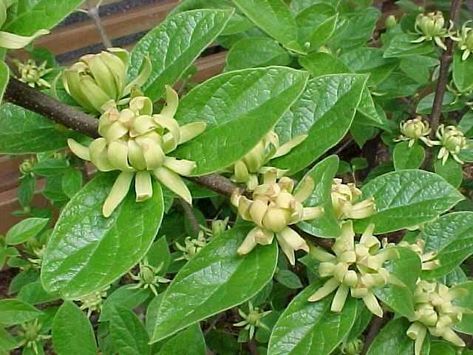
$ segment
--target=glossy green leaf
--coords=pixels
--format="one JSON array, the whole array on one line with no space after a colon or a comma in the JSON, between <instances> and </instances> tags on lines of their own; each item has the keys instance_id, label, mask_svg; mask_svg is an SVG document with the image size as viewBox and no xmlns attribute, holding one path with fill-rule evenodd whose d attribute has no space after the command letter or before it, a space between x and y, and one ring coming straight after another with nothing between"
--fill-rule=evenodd
<instances>
[{"instance_id":1,"label":"glossy green leaf","mask_svg":"<svg viewBox=\"0 0 473 355\"><path fill-rule=\"evenodd\" d=\"M434 251L438 253L437 257L440 263L438 267L432 270L424 271L423 274L429 278L436 278L445 275L453 270L465 260L469 256L473 254L473 212L465 211L452 213L442 216L430 223L426 224L422 232L422 236L426 243L425 248L426 252Z\"/></svg>"},{"instance_id":2,"label":"glossy green leaf","mask_svg":"<svg viewBox=\"0 0 473 355\"><path fill-rule=\"evenodd\" d=\"M286 50L280 46L278 42L272 39L264 37L246 38L239 41L234 45L230 49L227 56L225 70L228 71L248 68L263 67L274 65L279 65L283 66L287 65L291 62L291 58Z\"/></svg>"},{"instance_id":3,"label":"glossy green leaf","mask_svg":"<svg viewBox=\"0 0 473 355\"><path fill-rule=\"evenodd\" d=\"M9 332L2 328L0 328L0 352L5 353L3 354L8 354L12 353L10 351L18 347L19 345L18 346L19 341L12 336Z\"/></svg>"},{"instance_id":4,"label":"glossy green leaf","mask_svg":"<svg viewBox=\"0 0 473 355\"><path fill-rule=\"evenodd\" d=\"M408 142L401 142L396 144L393 153L393 159L395 170L414 169L419 168L422 164L425 158L425 149L421 145L416 143L410 148Z\"/></svg>"},{"instance_id":5,"label":"glossy green leaf","mask_svg":"<svg viewBox=\"0 0 473 355\"><path fill-rule=\"evenodd\" d=\"M336 29L338 20L338 15L333 15L335 16L330 17L323 22L317 27L313 31L311 35L309 43L310 43L310 50L312 51L316 50L327 43L327 42L331 37L334 33Z\"/></svg>"},{"instance_id":6,"label":"glossy green leaf","mask_svg":"<svg viewBox=\"0 0 473 355\"><path fill-rule=\"evenodd\" d=\"M301 71L282 67L268 67L230 72L214 77L190 91L182 101L176 116L181 124L198 121L204 121L208 124L206 131L191 141L179 147L175 152L176 156L197 162L197 168L193 171L193 175L204 175L227 167L242 157L256 145L301 94L307 81L307 74Z\"/></svg>"},{"instance_id":7,"label":"glossy green leaf","mask_svg":"<svg viewBox=\"0 0 473 355\"><path fill-rule=\"evenodd\" d=\"M39 218L31 217L33 218L28 218L21 221L8 230L5 239L6 243L11 245L15 245L23 243L29 239L34 237L38 235L46 226L49 220L48 218Z\"/></svg>"},{"instance_id":8,"label":"glossy green leaf","mask_svg":"<svg viewBox=\"0 0 473 355\"><path fill-rule=\"evenodd\" d=\"M358 112L362 115L356 115L355 118L354 123L364 126L361 128L372 127L379 127L385 130L389 129L388 128L387 121L384 115L380 114L375 104L371 94L370 90L366 87L362 95L360 103L358 107Z\"/></svg>"},{"instance_id":9,"label":"glossy green leaf","mask_svg":"<svg viewBox=\"0 0 473 355\"><path fill-rule=\"evenodd\" d=\"M403 34L398 34L389 42L388 46L383 54L384 58L394 58L405 57L415 55L420 55L429 54L433 52L433 48L432 44L427 42L419 43L412 43L412 41L419 37L415 35Z\"/></svg>"},{"instance_id":10,"label":"glossy green leaf","mask_svg":"<svg viewBox=\"0 0 473 355\"><path fill-rule=\"evenodd\" d=\"M462 54L459 50L454 54L453 67L453 80L455 84L457 89L461 92L467 92L473 89L473 58L470 56L467 60L462 60Z\"/></svg>"},{"instance_id":11,"label":"glossy green leaf","mask_svg":"<svg viewBox=\"0 0 473 355\"><path fill-rule=\"evenodd\" d=\"M367 77L363 75L351 74L336 74L317 77L309 81L306 89L297 102L292 106L290 110L278 123L275 129L283 142L302 134L308 134L308 137L288 154L272 161L273 165L282 169L289 169L292 174L304 168L321 156L329 149L334 146L345 136L351 125L363 91L365 87Z\"/></svg>"},{"instance_id":12,"label":"glossy green leaf","mask_svg":"<svg viewBox=\"0 0 473 355\"><path fill-rule=\"evenodd\" d=\"M291 271L286 269L282 269L277 271L275 275L275 280L281 284L282 285L290 289L298 289L303 287L303 286L298 276L298 275Z\"/></svg>"},{"instance_id":13,"label":"glossy green leaf","mask_svg":"<svg viewBox=\"0 0 473 355\"><path fill-rule=\"evenodd\" d=\"M362 187L363 199L373 196L375 200L377 212L370 217L356 222L355 229L362 232L370 222L375 224L375 233L385 233L413 226L430 221L442 213L447 211L463 199L462 195L451 185L441 177L433 173L420 170L400 170L402 171L391 172L377 177Z\"/></svg>"},{"instance_id":14,"label":"glossy green leaf","mask_svg":"<svg viewBox=\"0 0 473 355\"><path fill-rule=\"evenodd\" d=\"M458 353L457 347L456 347L452 344L446 341L442 340L436 340L431 342L429 355L457 355ZM465 354L464 350L461 354Z\"/></svg>"},{"instance_id":15,"label":"glossy green leaf","mask_svg":"<svg viewBox=\"0 0 473 355\"><path fill-rule=\"evenodd\" d=\"M93 355L97 354L97 348L93 329L91 324L85 314L72 302L65 302L59 309L56 314L53 322L52 331L52 341L55 352L59 355Z\"/></svg>"},{"instance_id":16,"label":"glossy green leaf","mask_svg":"<svg viewBox=\"0 0 473 355\"><path fill-rule=\"evenodd\" d=\"M441 176L456 188L459 188L463 180L463 166L456 161L452 158L448 158L444 165L442 160L437 159L434 163L434 170L437 174Z\"/></svg>"},{"instance_id":17,"label":"glossy green leaf","mask_svg":"<svg viewBox=\"0 0 473 355\"><path fill-rule=\"evenodd\" d=\"M398 318L390 321L384 326L374 339L368 350L367 355L384 355L388 354L405 355L410 355L414 354L414 341L407 336L406 332L410 325L410 322L404 318Z\"/></svg>"},{"instance_id":18,"label":"glossy green leaf","mask_svg":"<svg viewBox=\"0 0 473 355\"><path fill-rule=\"evenodd\" d=\"M199 324L194 324L188 328L178 333L167 341L165 343L160 349L157 355L172 355L181 354L204 355L206 354L206 347L205 340L200 327Z\"/></svg>"},{"instance_id":19,"label":"glossy green leaf","mask_svg":"<svg viewBox=\"0 0 473 355\"><path fill-rule=\"evenodd\" d=\"M224 28L233 12L229 10L202 9L179 13L169 17L157 27L145 35L135 46L131 54L131 62L129 70L129 78L136 78L147 56L153 65L151 75L143 87L146 96L157 100L164 92L164 85L172 85L179 80L184 73L207 46L211 44Z\"/></svg>"},{"instance_id":20,"label":"glossy green leaf","mask_svg":"<svg viewBox=\"0 0 473 355\"><path fill-rule=\"evenodd\" d=\"M317 302L309 302L308 299L322 284L320 281L308 287L294 298L279 318L274 327L271 336L268 347L268 355L288 354L306 354L329 355L340 344L349 332L355 321L357 313L357 308L361 307L359 300L348 297L342 312L338 313L330 311L330 306L333 298L329 296Z\"/></svg>"},{"instance_id":21,"label":"glossy green leaf","mask_svg":"<svg viewBox=\"0 0 473 355\"><path fill-rule=\"evenodd\" d=\"M421 261L418 255L409 249L400 247L396 249L400 257L388 262L386 267L390 272L394 276L405 285L405 287L393 284L389 284L381 289L376 289L376 296L383 301L386 305L397 313L407 317L414 317L414 309L413 296L417 281L421 273Z\"/></svg>"},{"instance_id":22,"label":"glossy green leaf","mask_svg":"<svg viewBox=\"0 0 473 355\"><path fill-rule=\"evenodd\" d=\"M67 138L63 128L40 115L33 113L13 104L5 103L0 106L0 154L23 154L43 152L63 148L67 146Z\"/></svg>"},{"instance_id":23,"label":"glossy green leaf","mask_svg":"<svg viewBox=\"0 0 473 355\"><path fill-rule=\"evenodd\" d=\"M304 177L311 177L315 183L314 191L308 199L304 201L304 206L309 207L320 206L324 208L324 214L319 218L312 220L298 223L298 227L309 234L321 237L336 237L340 235L340 228L339 223L334 214L331 199L331 191L334 177L337 173L339 165L339 160L336 155L332 155L317 163Z\"/></svg>"},{"instance_id":24,"label":"glossy green leaf","mask_svg":"<svg viewBox=\"0 0 473 355\"><path fill-rule=\"evenodd\" d=\"M50 29L57 25L64 18L75 10L85 0L18 0L18 2L16 14L11 21L7 24L5 29L9 32L16 33L22 35L29 36L41 29Z\"/></svg>"},{"instance_id":25,"label":"glossy green leaf","mask_svg":"<svg viewBox=\"0 0 473 355\"><path fill-rule=\"evenodd\" d=\"M81 171L76 169L68 169L64 174L62 178L62 189L65 194L71 199L81 188L83 183L83 176Z\"/></svg>"},{"instance_id":26,"label":"glossy green leaf","mask_svg":"<svg viewBox=\"0 0 473 355\"><path fill-rule=\"evenodd\" d=\"M320 52L313 52L306 56L299 58L300 64L314 76L318 76L330 74L334 74L351 73L350 69L339 59L333 55L328 53Z\"/></svg>"},{"instance_id":27,"label":"glossy green leaf","mask_svg":"<svg viewBox=\"0 0 473 355\"><path fill-rule=\"evenodd\" d=\"M161 340L199 321L240 304L246 301L258 293L272 278L276 268L277 256L277 249L276 242L268 246L259 246L249 254L245 256L238 256L236 251L248 232L248 227L235 227L212 241L181 269L163 295L156 313L156 321L152 338L152 343Z\"/></svg>"},{"instance_id":28,"label":"glossy green leaf","mask_svg":"<svg viewBox=\"0 0 473 355\"><path fill-rule=\"evenodd\" d=\"M118 307L114 311L110 320L110 335L114 346L120 355L146 355L151 353L151 349L149 345L149 338L144 326L135 313L125 308Z\"/></svg>"},{"instance_id":29,"label":"glossy green leaf","mask_svg":"<svg viewBox=\"0 0 473 355\"><path fill-rule=\"evenodd\" d=\"M147 254L147 259L150 265L161 268L161 272L165 272L168 268L172 261L172 259L168 244L165 236L158 238L158 240L154 242Z\"/></svg>"},{"instance_id":30,"label":"glossy green leaf","mask_svg":"<svg viewBox=\"0 0 473 355\"><path fill-rule=\"evenodd\" d=\"M473 315L471 311L473 311L473 281L467 281L454 286L455 289L460 289L459 296L453 300L453 303L470 311L471 312L465 312L463 313L461 322L454 325L454 327L456 330L465 334L473 334Z\"/></svg>"},{"instance_id":31,"label":"glossy green leaf","mask_svg":"<svg viewBox=\"0 0 473 355\"><path fill-rule=\"evenodd\" d=\"M117 175L111 173L98 175L73 197L63 210L48 243L43 259L41 277L45 289L50 292L59 292L65 299L75 299L106 286L124 274L146 254L158 230L163 214L163 206L162 193L160 187L157 183L153 183L153 197L145 202L135 203L135 193L132 188L126 198L108 219L102 216L102 206Z\"/></svg>"},{"instance_id":32,"label":"glossy green leaf","mask_svg":"<svg viewBox=\"0 0 473 355\"><path fill-rule=\"evenodd\" d=\"M3 96L9 80L9 75L10 73L8 65L4 62L0 60L0 103L2 102Z\"/></svg>"},{"instance_id":33,"label":"glossy green leaf","mask_svg":"<svg viewBox=\"0 0 473 355\"><path fill-rule=\"evenodd\" d=\"M27 322L32 320L36 318L42 314L42 312L29 304L15 299L2 299L0 302L0 324L4 326L10 326Z\"/></svg>"},{"instance_id":34,"label":"glossy green leaf","mask_svg":"<svg viewBox=\"0 0 473 355\"><path fill-rule=\"evenodd\" d=\"M30 304L35 305L53 301L59 299L59 296L51 294L45 291L39 279L38 280L27 284L21 288L17 296L17 299Z\"/></svg>"},{"instance_id":35,"label":"glossy green leaf","mask_svg":"<svg viewBox=\"0 0 473 355\"><path fill-rule=\"evenodd\" d=\"M236 6L254 23L260 28L287 48L298 51L302 50L297 42L297 27L296 22L288 6L281 0L233 0Z\"/></svg>"},{"instance_id":36,"label":"glossy green leaf","mask_svg":"<svg viewBox=\"0 0 473 355\"><path fill-rule=\"evenodd\" d=\"M130 288L130 285L124 285L117 289L107 296L106 300L104 301L100 315L100 321L103 322L109 321L112 319L113 313L117 308L123 308L127 309L132 310L137 307L141 304L145 302L150 296L151 292L149 289L137 288Z\"/></svg>"}]
</instances>

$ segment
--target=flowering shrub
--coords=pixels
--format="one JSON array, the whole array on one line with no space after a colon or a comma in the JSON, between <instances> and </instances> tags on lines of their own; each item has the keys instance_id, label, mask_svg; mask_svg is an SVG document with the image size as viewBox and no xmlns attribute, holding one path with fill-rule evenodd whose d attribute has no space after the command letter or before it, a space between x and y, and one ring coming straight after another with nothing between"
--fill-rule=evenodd
<instances>
[{"instance_id":1,"label":"flowering shrub","mask_svg":"<svg viewBox=\"0 0 473 355\"><path fill-rule=\"evenodd\" d=\"M453 0L449 11L445 1L432 1L424 9L409 1L397 1L393 14L383 14L369 1L283 0L182 0L163 22L144 36L131 51L115 47L82 57L66 68L45 60L30 43L47 32L81 4L81 0L66 0L51 8L51 0L22 1L0 0L0 48L25 48L31 59L0 62L0 92L4 94L0 114L0 153L24 156L18 190L20 221L1 236L0 259L6 275L15 275L9 284L8 297L0 300L0 352L79 354L361 354L470 354L473 340L473 283L470 279L473 250L473 216L471 163L473 159L473 29L468 4ZM227 51L224 72L198 84L190 76L195 59L213 42ZM41 193L51 202L51 209L38 208L32 200L39 180L46 184Z\"/></svg>"}]
</instances>

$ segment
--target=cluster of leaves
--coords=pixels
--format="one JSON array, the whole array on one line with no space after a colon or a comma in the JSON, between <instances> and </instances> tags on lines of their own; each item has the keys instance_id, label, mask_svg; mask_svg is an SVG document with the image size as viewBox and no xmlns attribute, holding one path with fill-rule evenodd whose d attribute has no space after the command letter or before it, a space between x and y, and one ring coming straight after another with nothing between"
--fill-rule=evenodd
<instances>
[{"instance_id":1,"label":"cluster of leaves","mask_svg":"<svg viewBox=\"0 0 473 355\"><path fill-rule=\"evenodd\" d=\"M322 206L323 216L296 224L309 245L330 245L341 233L341 223L333 213L332 182L336 176L361 186L362 199L374 199L377 209L371 216L353 221L354 231L361 233L374 224L374 235L397 244L398 256L385 265L398 282L376 290L376 297L382 302L386 323L375 337L368 331L373 317L361 300L349 296L341 312L331 312L332 295L313 303L307 300L326 281L318 275L319 262L310 254L299 253L296 265L291 267L275 243L257 247L245 257L236 252L254 225L242 222L228 200L187 180L195 204L191 208L155 181L151 198L138 204L132 191L108 218L103 217L102 206L117 176L116 172L99 173L83 186L88 167L66 150L68 137L84 142L88 138L51 122L45 117L9 103L0 105L0 153L33 155L22 164L19 193L22 221L9 230L2 240L0 259L7 271L16 274L8 288L9 299L0 300L0 353L22 348L23 353L94 354L120 354L213 353L324 354L339 353L360 354L363 349L371 355L387 353L414 354L415 344L406 334L416 316L415 287L420 279L452 286L467 293L454 301L465 312L453 329L464 334L473 334L472 299L473 286L467 275L473 248L473 214L470 180L464 179L463 165L449 155L445 162L436 159L439 145L421 145L423 140L400 141L399 124L417 116L431 114L441 49L434 40L419 42L415 22L422 10L409 1L398 1L403 11L398 21L391 18L385 31L379 29L381 14L369 1L283 0L185 0L157 27L144 36L132 50L128 66L128 78L136 78L144 66L150 65L149 77L140 90L159 107L165 88L188 76L197 57L214 41L229 49L224 72L184 92L175 116L180 125L205 121L205 132L178 147L172 155L197 163L192 176L222 173L252 150L272 130L283 144L302 135L307 138L287 153L268 162L298 182L309 176L315 184L303 207ZM472 89L473 55L464 60L461 48L455 47L450 85L442 103L442 123L459 127L468 141L473 135ZM12 23L27 35L52 27L82 1L17 1ZM422 348L423 354L454 354L458 349L447 341L428 334ZM426 253L435 254L436 267L423 270L421 256L405 245L421 240ZM37 85L39 89L73 106L78 106L56 79L56 85ZM42 193L56 209L37 209L32 202L38 179L47 181ZM458 154L462 162L473 161L473 151L467 141ZM45 77L63 72L52 60L53 71L44 72ZM45 52L34 49L31 56L44 60ZM340 157L332 153L342 143ZM61 210L57 222L53 212ZM3 88L9 80L5 72Z\"/></svg>"}]
</instances>

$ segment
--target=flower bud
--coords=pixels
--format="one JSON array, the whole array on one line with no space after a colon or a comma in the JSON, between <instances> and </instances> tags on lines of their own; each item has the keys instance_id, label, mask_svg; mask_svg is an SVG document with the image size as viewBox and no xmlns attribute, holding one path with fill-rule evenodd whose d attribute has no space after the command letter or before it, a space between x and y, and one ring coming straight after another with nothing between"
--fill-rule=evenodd
<instances>
[{"instance_id":1,"label":"flower bud","mask_svg":"<svg viewBox=\"0 0 473 355\"><path fill-rule=\"evenodd\" d=\"M437 158L442 160L442 164L445 164L450 154L458 163L463 164L463 161L460 160L458 156L461 150L465 149L468 145L468 141L461 130L454 126L446 126L442 124L439 127L436 133L436 135L439 140L439 144L442 146L440 150Z\"/></svg>"},{"instance_id":2,"label":"flower bud","mask_svg":"<svg viewBox=\"0 0 473 355\"><path fill-rule=\"evenodd\" d=\"M363 219L368 217L375 213L375 203L373 198L369 198L363 201L357 202L358 197L361 196L361 191L353 184L343 184L341 179L334 179L332 186L331 199L334 212L337 219Z\"/></svg>"},{"instance_id":3,"label":"flower bud","mask_svg":"<svg viewBox=\"0 0 473 355\"><path fill-rule=\"evenodd\" d=\"M466 23L462 28L458 39L454 38L454 39L458 40L459 44L458 42L459 47L463 52L462 56L462 60L467 60L470 55L473 51L473 28L469 27L468 27Z\"/></svg>"},{"instance_id":4,"label":"flower bud","mask_svg":"<svg viewBox=\"0 0 473 355\"><path fill-rule=\"evenodd\" d=\"M390 15L386 18L385 22L385 26L387 29L391 29L395 27L397 25L397 21L395 16L394 15Z\"/></svg>"},{"instance_id":5,"label":"flower bud","mask_svg":"<svg viewBox=\"0 0 473 355\"><path fill-rule=\"evenodd\" d=\"M411 42L418 43L425 41L433 41L441 48L445 50L446 48L443 42L443 38L445 38L447 34L447 30L448 29L444 28L445 24L445 20L443 16L442 12L439 11L426 14L419 14L416 19L415 26L415 30L422 36L418 39Z\"/></svg>"},{"instance_id":6,"label":"flower bud","mask_svg":"<svg viewBox=\"0 0 473 355\"><path fill-rule=\"evenodd\" d=\"M17 67L19 75L18 77L19 81L26 83L29 86L35 88L35 87L42 88L50 88L51 85L42 77L49 73L54 69L50 68L46 68L47 63L45 62L38 66L35 61L30 59L25 64L15 59L14 62Z\"/></svg>"}]
</instances>

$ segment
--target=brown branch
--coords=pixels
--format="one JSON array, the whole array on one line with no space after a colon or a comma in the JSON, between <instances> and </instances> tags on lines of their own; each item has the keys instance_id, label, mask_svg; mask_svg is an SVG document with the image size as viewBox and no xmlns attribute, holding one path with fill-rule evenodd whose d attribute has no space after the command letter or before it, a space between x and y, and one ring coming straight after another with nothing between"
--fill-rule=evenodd
<instances>
[{"instance_id":1,"label":"brown branch","mask_svg":"<svg viewBox=\"0 0 473 355\"><path fill-rule=\"evenodd\" d=\"M382 318L375 316L374 316L372 321L371 322L366 335L362 352L362 354L366 354L369 348L376 336L379 332L380 330L388 320L388 319L384 317Z\"/></svg>"},{"instance_id":2,"label":"brown branch","mask_svg":"<svg viewBox=\"0 0 473 355\"><path fill-rule=\"evenodd\" d=\"M189 223L190 228L193 235L196 236L199 234L200 230L200 225L195 214L194 215L193 207L188 202L181 198L177 199L183 210L184 216L187 220Z\"/></svg>"},{"instance_id":3,"label":"brown branch","mask_svg":"<svg viewBox=\"0 0 473 355\"><path fill-rule=\"evenodd\" d=\"M442 105L449 78L449 70L453 57L453 52L454 42L450 37L445 39L446 50L442 54L440 60L439 78L438 78L430 121L432 130L431 137L434 138L435 132L439 126L442 109ZM458 19L462 3L462 0L452 0L450 12L450 21L456 23Z\"/></svg>"},{"instance_id":4,"label":"brown branch","mask_svg":"<svg viewBox=\"0 0 473 355\"><path fill-rule=\"evenodd\" d=\"M207 188L222 195L230 198L235 190L239 189L239 187L229 180L229 179L217 174L212 174L208 175L196 177L190 177L189 179L197 184Z\"/></svg>"},{"instance_id":5,"label":"brown branch","mask_svg":"<svg viewBox=\"0 0 473 355\"><path fill-rule=\"evenodd\" d=\"M60 124L94 138L98 137L98 120L70 106L60 102L49 96L11 77L4 95L4 100L29 110L40 114Z\"/></svg>"}]
</instances>

